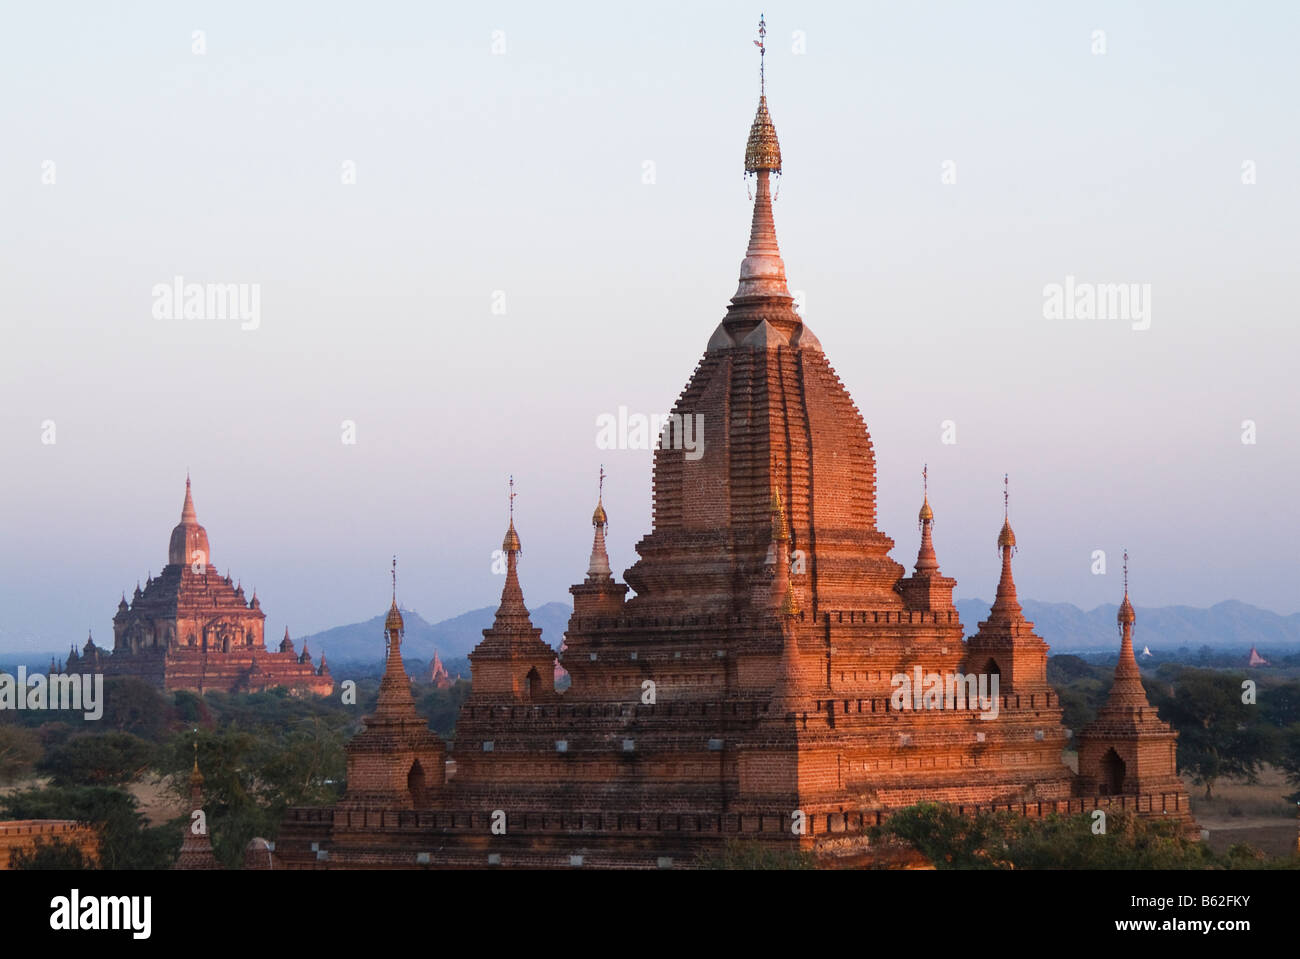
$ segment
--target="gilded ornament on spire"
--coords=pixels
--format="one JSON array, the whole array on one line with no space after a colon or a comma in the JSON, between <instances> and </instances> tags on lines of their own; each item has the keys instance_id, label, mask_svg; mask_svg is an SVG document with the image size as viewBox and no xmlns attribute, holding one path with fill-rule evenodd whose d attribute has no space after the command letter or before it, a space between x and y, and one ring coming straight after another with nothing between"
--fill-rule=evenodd
<instances>
[{"instance_id":1,"label":"gilded ornament on spire","mask_svg":"<svg viewBox=\"0 0 1300 959\"><path fill-rule=\"evenodd\" d=\"M761 17L759 28L759 40L753 41L760 50L760 101L750 132L745 154L745 173L757 173L761 171L780 173L782 168L780 148L775 129L768 111L765 96L765 22Z\"/></svg>"},{"instance_id":2,"label":"gilded ornament on spire","mask_svg":"<svg viewBox=\"0 0 1300 959\"><path fill-rule=\"evenodd\" d=\"M598 491L598 502L593 513L592 522L593 526L602 527L607 525L607 515L603 506L603 481L606 475L602 465L600 469Z\"/></svg>"},{"instance_id":3,"label":"gilded ornament on spire","mask_svg":"<svg viewBox=\"0 0 1300 959\"><path fill-rule=\"evenodd\" d=\"M502 550L507 554L521 552L520 540L513 524L513 502L516 495L514 491L513 475L509 480L509 525L503 541Z\"/></svg>"},{"instance_id":4,"label":"gilded ornament on spire","mask_svg":"<svg viewBox=\"0 0 1300 959\"><path fill-rule=\"evenodd\" d=\"M780 147L776 132L767 107L765 96L762 96L748 138L745 154L745 173L756 173L760 171L781 172L782 166Z\"/></svg>"},{"instance_id":5,"label":"gilded ornament on spire","mask_svg":"<svg viewBox=\"0 0 1300 959\"><path fill-rule=\"evenodd\" d=\"M397 605L395 595L395 579L396 559L395 555L392 562L392 602L385 623L385 630L387 634L396 631L400 634L404 632L404 622ZM304 654L306 650L306 644L304 644Z\"/></svg>"},{"instance_id":6,"label":"gilded ornament on spire","mask_svg":"<svg viewBox=\"0 0 1300 959\"><path fill-rule=\"evenodd\" d=\"M998 545L999 549L1016 547L1016 538L1009 522L1009 477L1004 473L1004 523L998 538Z\"/></svg>"},{"instance_id":7,"label":"gilded ornament on spire","mask_svg":"<svg viewBox=\"0 0 1300 959\"><path fill-rule=\"evenodd\" d=\"M923 467L923 504L919 512L918 521L922 526L928 522L932 522L934 517L933 511L928 502L928 464Z\"/></svg>"},{"instance_id":8,"label":"gilded ornament on spire","mask_svg":"<svg viewBox=\"0 0 1300 959\"><path fill-rule=\"evenodd\" d=\"M1123 554L1124 597L1117 614L1117 620L1120 626L1131 625L1135 622L1135 611L1129 599L1128 592L1128 554L1126 549Z\"/></svg>"}]
</instances>

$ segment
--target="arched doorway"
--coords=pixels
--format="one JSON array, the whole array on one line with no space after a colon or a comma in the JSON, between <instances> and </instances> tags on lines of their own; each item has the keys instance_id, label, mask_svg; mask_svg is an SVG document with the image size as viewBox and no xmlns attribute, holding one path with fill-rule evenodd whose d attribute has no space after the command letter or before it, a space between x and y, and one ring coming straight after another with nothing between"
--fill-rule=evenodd
<instances>
[{"instance_id":1,"label":"arched doorway","mask_svg":"<svg viewBox=\"0 0 1300 959\"><path fill-rule=\"evenodd\" d=\"M983 672L988 676L998 675L1000 678L1000 668L995 659L991 658L985 664Z\"/></svg>"},{"instance_id":2,"label":"arched doorway","mask_svg":"<svg viewBox=\"0 0 1300 959\"><path fill-rule=\"evenodd\" d=\"M1110 748L1102 758L1101 763L1101 791L1103 795L1113 795L1123 793L1126 765L1114 748Z\"/></svg>"},{"instance_id":3,"label":"arched doorway","mask_svg":"<svg viewBox=\"0 0 1300 959\"><path fill-rule=\"evenodd\" d=\"M528 672L525 678L525 696L530 701L535 700L540 692L540 675L535 667Z\"/></svg>"},{"instance_id":4,"label":"arched doorway","mask_svg":"<svg viewBox=\"0 0 1300 959\"><path fill-rule=\"evenodd\" d=\"M407 784L408 792L415 808L422 808L427 805L427 801L424 769L417 759L413 764L408 774Z\"/></svg>"}]
</instances>

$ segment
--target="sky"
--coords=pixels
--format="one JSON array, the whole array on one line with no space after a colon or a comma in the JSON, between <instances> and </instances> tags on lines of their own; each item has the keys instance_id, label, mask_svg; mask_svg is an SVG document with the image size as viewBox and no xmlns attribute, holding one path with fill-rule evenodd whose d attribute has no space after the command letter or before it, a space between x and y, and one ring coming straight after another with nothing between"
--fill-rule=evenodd
<instances>
[{"instance_id":1,"label":"sky","mask_svg":"<svg viewBox=\"0 0 1300 959\"><path fill-rule=\"evenodd\" d=\"M304 634L383 613L395 553L400 601L432 621L496 602L503 580L492 568L507 520L507 477L514 475L523 590L530 604L562 599L586 571L599 467L605 466L611 564L621 573L650 524L650 451L597 447L598 416L670 409L734 292L751 216L741 161L758 94L757 15L767 15L767 96L785 161L774 215L791 289L866 421L877 453L879 522L906 566L915 561L921 466L928 463L938 557L961 597L992 596L1007 473L1020 595L1090 607L1120 599L1120 551L1131 551L1132 596L1139 607L1238 600L1296 613L1300 407L1295 384L1299 132L1296 4L1038 3L528 4L142 3L27 4L8 12L0 53L0 647L46 649L110 635L118 595L162 568L189 472L215 566L259 591L271 636ZM170 315L158 290L178 278L257 291L257 318ZM1075 284L1137 284L1144 310L1096 318L1048 315L1046 288Z\"/></svg>"}]
</instances>

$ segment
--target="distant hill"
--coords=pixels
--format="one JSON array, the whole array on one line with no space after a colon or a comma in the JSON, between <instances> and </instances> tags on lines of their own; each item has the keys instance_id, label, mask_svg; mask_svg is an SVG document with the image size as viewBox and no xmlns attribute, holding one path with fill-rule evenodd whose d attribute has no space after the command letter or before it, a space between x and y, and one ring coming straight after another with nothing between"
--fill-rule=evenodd
<instances>
[{"instance_id":1,"label":"distant hill","mask_svg":"<svg viewBox=\"0 0 1300 959\"><path fill-rule=\"evenodd\" d=\"M1171 652L1183 646L1195 651L1203 646L1225 649L1256 647L1274 649L1300 647L1300 614L1284 616L1236 601L1225 601L1207 609L1184 606L1153 608L1137 607L1136 640L1156 652ZM1088 611L1068 603L1048 603L1022 599L1026 617L1035 623L1035 631L1051 645L1053 654L1117 649L1116 604L1103 605ZM495 606L478 609L430 625L414 611L402 610L407 629L403 655L413 659L431 659L435 646L444 660L464 657L482 639L482 630L491 626L495 611ZM373 662L383 657L383 615L362 623L342 626L306 637L315 658L322 648L333 662ZM543 640L558 649L572 609L564 602L550 602L530 610L534 625L543 629ZM990 610L990 603L980 599L963 599L956 602L967 637L973 635ZM301 640L295 639L295 646L301 651Z\"/></svg>"},{"instance_id":2,"label":"distant hill","mask_svg":"<svg viewBox=\"0 0 1300 959\"><path fill-rule=\"evenodd\" d=\"M402 651L404 659L432 659L435 647L444 661L465 657L482 638L482 630L492 626L496 605L470 611L455 617L431 624L413 610L402 609L405 631ZM384 653L384 622L386 613L364 622L341 626L293 640L299 653L305 640L315 660L323 649L330 663L382 661ZM570 606L561 602L550 602L529 610L534 626L543 629L542 640L558 649L572 611Z\"/></svg>"},{"instance_id":3,"label":"distant hill","mask_svg":"<svg viewBox=\"0 0 1300 959\"><path fill-rule=\"evenodd\" d=\"M1168 654L1184 647L1194 652L1204 646L1246 652L1253 645L1267 656L1270 651L1285 653L1300 649L1300 613L1284 616L1237 601L1224 601L1207 609L1184 606L1153 608L1138 607L1134 639L1139 649L1148 645L1154 654ZM1118 647L1115 604L1104 605L1088 611L1068 603L1049 603L1021 600L1027 618L1034 622L1036 632L1048 642L1053 654L1112 650ZM413 610L403 610L406 632L403 656L412 660L431 660L435 647L450 670L452 660L464 658L482 638L482 630L491 626L496 607L491 605L431 624ZM367 621L334 628L304 637L294 637L295 648L300 651L305 638L316 661L323 649L331 663L379 663L384 651L383 614ZM570 604L551 601L530 610L534 625L543 629L542 640L558 649L571 614ZM12 668L21 663L44 671L52 655L65 658L69 646L66 642L51 652L9 652L4 640L14 641L13 634L0 633L0 662ZM955 602L967 637L973 635L989 611L990 603L980 599L963 599Z\"/></svg>"},{"instance_id":4,"label":"distant hill","mask_svg":"<svg viewBox=\"0 0 1300 959\"><path fill-rule=\"evenodd\" d=\"M1300 645L1300 613L1284 616L1237 601L1225 601L1207 609L1182 606L1151 608L1136 607L1135 642L1139 650L1145 645L1155 652L1171 652L1183 646L1195 651L1203 646L1224 649L1258 647L1275 649ZM1118 647L1117 605L1109 604L1087 611L1068 603L1045 603L1022 599L1025 617L1034 623L1036 632L1050 645L1052 654L1114 648ZM979 622L987 618L991 603L980 599L967 599L955 601L968 638L976 632Z\"/></svg>"}]
</instances>

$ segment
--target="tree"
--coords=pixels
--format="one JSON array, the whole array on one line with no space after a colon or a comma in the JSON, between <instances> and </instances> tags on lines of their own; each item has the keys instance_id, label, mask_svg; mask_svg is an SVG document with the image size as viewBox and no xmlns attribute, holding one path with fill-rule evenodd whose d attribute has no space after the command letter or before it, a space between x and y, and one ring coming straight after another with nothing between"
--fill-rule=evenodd
<instances>
[{"instance_id":1,"label":"tree","mask_svg":"<svg viewBox=\"0 0 1300 959\"><path fill-rule=\"evenodd\" d=\"M332 711L293 720L276 720L251 732L234 723L224 729L189 732L178 735L160 757L158 770L171 778L172 789L180 798L189 798L188 777L195 758L194 744L198 742L197 759L202 774L204 807L215 856L228 866L238 866L245 846L255 835L274 840L286 810L294 804L330 804L341 796L346 768L343 729L350 720L346 712ZM236 706L246 715L274 707L274 701L261 700ZM280 702L281 712L300 713L302 701L287 699ZM188 819L176 821L180 827Z\"/></svg>"},{"instance_id":2,"label":"tree","mask_svg":"<svg viewBox=\"0 0 1300 959\"><path fill-rule=\"evenodd\" d=\"M1260 708L1266 720L1279 728L1284 728L1300 722L1300 682L1293 681L1261 688L1259 694Z\"/></svg>"},{"instance_id":3,"label":"tree","mask_svg":"<svg viewBox=\"0 0 1300 959\"><path fill-rule=\"evenodd\" d=\"M100 866L105 869L167 869L174 860L181 838L180 832L166 827L148 827L134 797L122 790L103 786L51 787L31 789L0 797L0 810L7 819L67 819L100 826Z\"/></svg>"},{"instance_id":4,"label":"tree","mask_svg":"<svg viewBox=\"0 0 1300 959\"><path fill-rule=\"evenodd\" d=\"M1287 727L1278 737L1278 746L1276 764L1285 774L1289 783L1296 786L1300 786L1300 722ZM1292 801L1300 802L1300 791L1286 797Z\"/></svg>"},{"instance_id":5,"label":"tree","mask_svg":"<svg viewBox=\"0 0 1300 959\"><path fill-rule=\"evenodd\" d=\"M451 736L454 732L456 722L459 716L461 706L470 693L470 683L459 681L444 689L430 688L428 694L419 699L417 705L418 712L428 720L431 729L443 736Z\"/></svg>"},{"instance_id":6,"label":"tree","mask_svg":"<svg viewBox=\"0 0 1300 959\"><path fill-rule=\"evenodd\" d=\"M120 677L106 680L104 694L104 714L100 723L104 728L131 733L146 739L157 742L166 734L166 719L167 703L160 691L150 683L135 677Z\"/></svg>"},{"instance_id":7,"label":"tree","mask_svg":"<svg viewBox=\"0 0 1300 959\"><path fill-rule=\"evenodd\" d=\"M79 734L51 750L40 764L42 770L51 774L53 786L83 785L123 785L133 781L148 768L156 751L152 744L130 733L105 732L98 734Z\"/></svg>"},{"instance_id":8,"label":"tree","mask_svg":"<svg viewBox=\"0 0 1300 959\"><path fill-rule=\"evenodd\" d=\"M10 863L10 868L16 870L81 870L93 868L93 861L87 858L76 845L65 842L58 836L49 838L38 837L32 850L21 848L14 851Z\"/></svg>"},{"instance_id":9,"label":"tree","mask_svg":"<svg viewBox=\"0 0 1300 959\"><path fill-rule=\"evenodd\" d=\"M927 856L938 869L958 868L1131 870L1142 869L1258 868L1264 865L1294 868L1300 861L1290 858L1264 862L1253 849L1237 847L1217 857L1207 845L1188 835L1179 820L1144 817L1117 810L1107 811L1102 830L1091 813L1035 819L1006 812L984 812L959 816L953 807L923 803L894 812L875 832L876 837L889 836L905 841Z\"/></svg>"},{"instance_id":10,"label":"tree","mask_svg":"<svg viewBox=\"0 0 1300 959\"><path fill-rule=\"evenodd\" d=\"M1242 702L1243 675L1185 667L1174 677L1172 692L1154 688L1150 692L1152 701L1161 716L1179 732L1177 758L1179 770L1190 772L1198 785L1204 785L1206 798L1211 798L1214 783L1222 777L1239 778L1251 783L1256 782L1261 765L1269 759L1273 751L1273 737L1262 719L1259 708Z\"/></svg>"},{"instance_id":11,"label":"tree","mask_svg":"<svg viewBox=\"0 0 1300 959\"><path fill-rule=\"evenodd\" d=\"M909 843L940 869L951 868L976 869L1007 868L1009 864L1005 856L1008 839L1018 818L1007 812L984 812L969 816L960 813L953 807L936 803L921 803L893 812L883 825L874 830L876 837L887 836Z\"/></svg>"},{"instance_id":12,"label":"tree","mask_svg":"<svg viewBox=\"0 0 1300 959\"><path fill-rule=\"evenodd\" d=\"M0 781L12 781L30 772L43 755L43 751L39 734L25 727L10 723L1 723L0 728Z\"/></svg>"}]
</instances>

